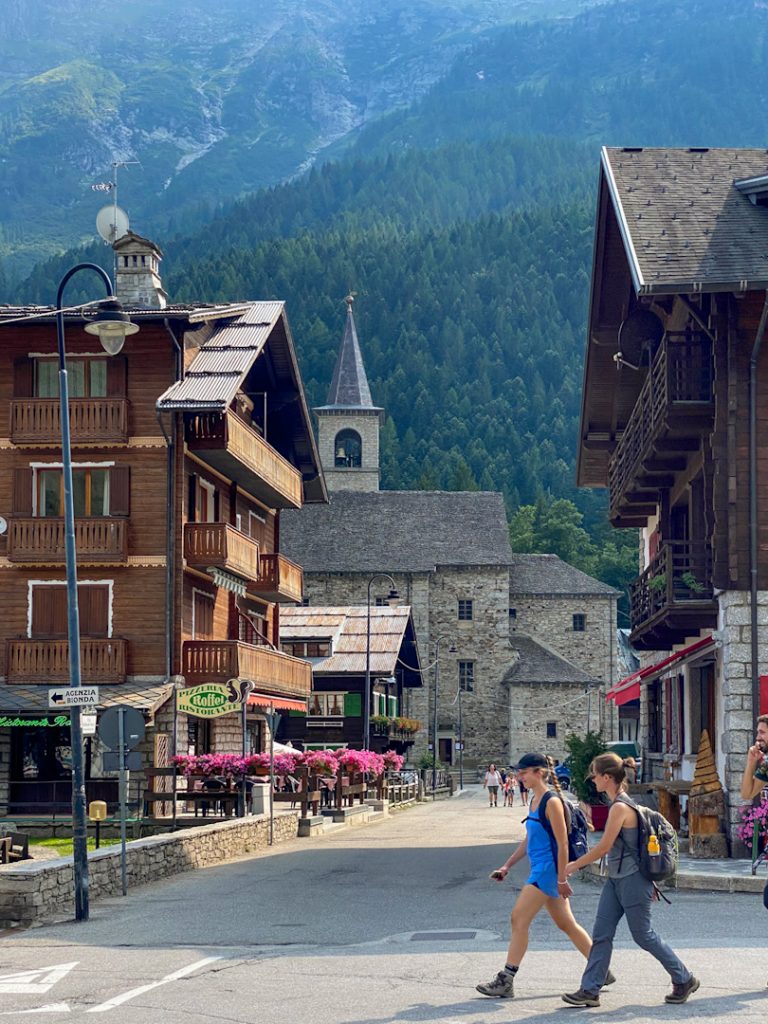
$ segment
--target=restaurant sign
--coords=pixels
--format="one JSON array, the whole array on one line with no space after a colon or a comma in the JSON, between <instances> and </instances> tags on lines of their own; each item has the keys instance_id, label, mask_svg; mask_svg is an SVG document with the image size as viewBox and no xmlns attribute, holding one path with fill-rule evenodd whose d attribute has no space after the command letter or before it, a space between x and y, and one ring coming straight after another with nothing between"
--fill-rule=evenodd
<instances>
[{"instance_id":1,"label":"restaurant sign","mask_svg":"<svg viewBox=\"0 0 768 1024\"><path fill-rule=\"evenodd\" d=\"M236 690L228 683L206 683L197 686L185 688L177 691L177 710L188 715L204 718L211 718L241 710L242 702Z\"/></svg>"},{"instance_id":2,"label":"restaurant sign","mask_svg":"<svg viewBox=\"0 0 768 1024\"><path fill-rule=\"evenodd\" d=\"M71 723L69 715L45 715L34 718L25 718L0 714L0 727L23 727L32 728L36 727L51 728L69 727Z\"/></svg>"}]
</instances>

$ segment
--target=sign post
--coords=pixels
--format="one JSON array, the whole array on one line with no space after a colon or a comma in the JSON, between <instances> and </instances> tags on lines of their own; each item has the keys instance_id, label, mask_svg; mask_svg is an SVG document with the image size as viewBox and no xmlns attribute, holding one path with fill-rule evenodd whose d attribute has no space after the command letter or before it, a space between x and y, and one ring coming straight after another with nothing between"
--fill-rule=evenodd
<instances>
[{"instance_id":1,"label":"sign post","mask_svg":"<svg viewBox=\"0 0 768 1024\"><path fill-rule=\"evenodd\" d=\"M119 770L120 831L121 839L121 878L123 896L127 895L127 862L126 843L128 771L130 767L140 768L141 764L140 754L132 750L144 740L145 728L143 713L127 705L117 705L107 709L103 714L99 726L99 736L103 744L116 752L116 757L105 754L103 759L105 770ZM114 767L108 767L114 759Z\"/></svg>"}]
</instances>

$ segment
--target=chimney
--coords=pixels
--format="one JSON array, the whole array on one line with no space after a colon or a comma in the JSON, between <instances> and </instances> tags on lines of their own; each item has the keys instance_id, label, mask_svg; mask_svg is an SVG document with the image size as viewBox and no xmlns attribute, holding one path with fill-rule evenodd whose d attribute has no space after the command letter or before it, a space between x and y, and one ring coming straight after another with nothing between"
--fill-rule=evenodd
<instances>
[{"instance_id":1,"label":"chimney","mask_svg":"<svg viewBox=\"0 0 768 1024\"><path fill-rule=\"evenodd\" d=\"M113 244L116 264L115 283L117 299L128 308L148 308L165 309L168 298L163 288L159 272L159 265L163 255L160 249L151 241L129 231Z\"/></svg>"}]
</instances>

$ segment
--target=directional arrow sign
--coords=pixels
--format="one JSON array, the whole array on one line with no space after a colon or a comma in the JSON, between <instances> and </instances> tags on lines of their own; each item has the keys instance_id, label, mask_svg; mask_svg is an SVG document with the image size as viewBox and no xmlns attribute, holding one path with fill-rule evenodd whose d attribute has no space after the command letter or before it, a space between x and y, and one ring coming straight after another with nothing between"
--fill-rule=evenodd
<instances>
[{"instance_id":1,"label":"directional arrow sign","mask_svg":"<svg viewBox=\"0 0 768 1024\"><path fill-rule=\"evenodd\" d=\"M70 962L16 973L8 975L0 976L0 995L7 994L24 994L37 995L47 993L50 988L64 977L76 966L77 962Z\"/></svg>"},{"instance_id":2,"label":"directional arrow sign","mask_svg":"<svg viewBox=\"0 0 768 1024\"><path fill-rule=\"evenodd\" d=\"M76 687L62 687L55 689L49 689L48 693L49 707L97 706L99 699L99 687L92 687L80 686Z\"/></svg>"}]
</instances>

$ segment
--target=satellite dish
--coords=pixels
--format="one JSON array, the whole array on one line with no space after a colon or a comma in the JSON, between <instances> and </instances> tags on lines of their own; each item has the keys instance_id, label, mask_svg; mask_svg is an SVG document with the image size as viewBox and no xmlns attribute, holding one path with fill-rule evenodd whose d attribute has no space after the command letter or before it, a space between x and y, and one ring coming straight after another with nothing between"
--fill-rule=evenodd
<instances>
[{"instance_id":1,"label":"satellite dish","mask_svg":"<svg viewBox=\"0 0 768 1024\"><path fill-rule=\"evenodd\" d=\"M98 213L96 219L96 227L99 234L106 242L112 244L127 233L129 229L129 218L123 209L113 204L103 207Z\"/></svg>"},{"instance_id":2,"label":"satellite dish","mask_svg":"<svg viewBox=\"0 0 768 1024\"><path fill-rule=\"evenodd\" d=\"M619 353L622 362L638 368L643 364L646 352L652 358L664 333L664 325L658 316L649 310L637 307L620 325L618 336L618 345Z\"/></svg>"}]
</instances>

